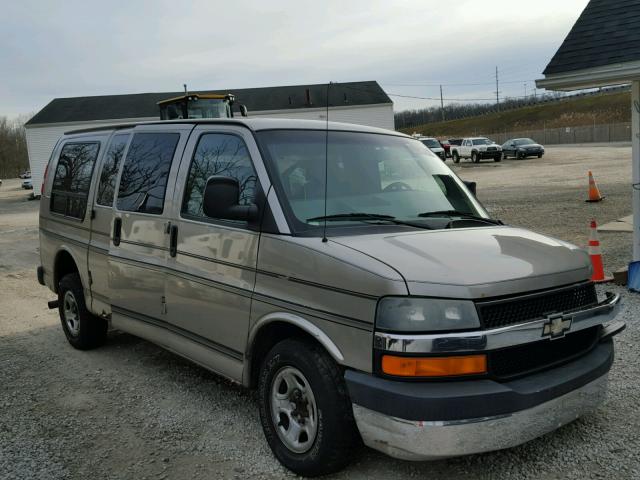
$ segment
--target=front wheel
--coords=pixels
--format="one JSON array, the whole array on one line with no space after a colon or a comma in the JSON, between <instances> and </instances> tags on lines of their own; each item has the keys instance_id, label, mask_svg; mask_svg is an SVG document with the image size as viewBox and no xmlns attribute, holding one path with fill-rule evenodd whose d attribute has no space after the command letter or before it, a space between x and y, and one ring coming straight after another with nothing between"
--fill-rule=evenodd
<instances>
[{"instance_id":1,"label":"front wheel","mask_svg":"<svg viewBox=\"0 0 640 480\"><path fill-rule=\"evenodd\" d=\"M452 155L452 160L453 158L454 163L458 163L460 162L460 158L458 152L456 151L454 151Z\"/></svg>"},{"instance_id":2,"label":"front wheel","mask_svg":"<svg viewBox=\"0 0 640 480\"><path fill-rule=\"evenodd\" d=\"M107 321L92 314L85 305L84 294L79 273L67 274L60 280L58 290L58 307L63 330L68 341L75 349L88 350L101 346L106 341L108 326Z\"/></svg>"},{"instance_id":3,"label":"front wheel","mask_svg":"<svg viewBox=\"0 0 640 480\"><path fill-rule=\"evenodd\" d=\"M537 158L542 158L543 154L541 153L540 152L537 156L539 157Z\"/></svg>"},{"instance_id":4,"label":"front wheel","mask_svg":"<svg viewBox=\"0 0 640 480\"><path fill-rule=\"evenodd\" d=\"M498 155L494 157L494 161L496 162L500 162L502 159L502 155Z\"/></svg>"},{"instance_id":5,"label":"front wheel","mask_svg":"<svg viewBox=\"0 0 640 480\"><path fill-rule=\"evenodd\" d=\"M317 344L297 339L286 339L275 345L267 355L261 367L258 385L260 416L263 429L268 443L274 454L283 465L298 475L317 476L335 472L347 465L353 456L353 448L358 442L359 436L353 417L352 407L341 370L329 355Z\"/></svg>"},{"instance_id":6,"label":"front wheel","mask_svg":"<svg viewBox=\"0 0 640 480\"><path fill-rule=\"evenodd\" d=\"M471 158L472 162L477 163L479 163L480 159L478 153L476 152L472 152Z\"/></svg>"}]
</instances>

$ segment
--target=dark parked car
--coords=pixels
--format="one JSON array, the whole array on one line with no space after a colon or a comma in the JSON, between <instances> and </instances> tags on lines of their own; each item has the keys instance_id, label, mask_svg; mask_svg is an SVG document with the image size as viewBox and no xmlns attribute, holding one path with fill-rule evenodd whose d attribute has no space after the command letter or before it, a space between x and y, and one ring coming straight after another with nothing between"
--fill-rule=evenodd
<instances>
[{"instance_id":1,"label":"dark parked car","mask_svg":"<svg viewBox=\"0 0 640 480\"><path fill-rule=\"evenodd\" d=\"M533 140L529 138L520 138L516 139L510 139L502 145L503 154L503 158L507 159L509 155L519 159L531 156L536 156L539 158L543 157L545 151L543 146L537 143Z\"/></svg>"}]
</instances>

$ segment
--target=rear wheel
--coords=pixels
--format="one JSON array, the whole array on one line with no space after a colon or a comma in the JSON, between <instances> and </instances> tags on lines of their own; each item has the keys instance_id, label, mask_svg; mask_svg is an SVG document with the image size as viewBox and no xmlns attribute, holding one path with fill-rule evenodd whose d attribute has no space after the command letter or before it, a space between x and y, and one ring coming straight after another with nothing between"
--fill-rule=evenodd
<instances>
[{"instance_id":1,"label":"rear wheel","mask_svg":"<svg viewBox=\"0 0 640 480\"><path fill-rule=\"evenodd\" d=\"M453 158L454 163L458 163L460 162L460 158L458 152L456 151L454 151L452 155L452 160Z\"/></svg>"},{"instance_id":2,"label":"rear wheel","mask_svg":"<svg viewBox=\"0 0 640 480\"><path fill-rule=\"evenodd\" d=\"M101 346L106 340L108 325L105 320L94 315L86 308L83 289L79 273L67 274L60 280L58 291L59 313L63 330L70 344L75 348L82 350L92 349Z\"/></svg>"},{"instance_id":3,"label":"rear wheel","mask_svg":"<svg viewBox=\"0 0 640 480\"><path fill-rule=\"evenodd\" d=\"M335 472L347 465L353 456L353 447L358 444L359 435L353 418L352 407L341 371L331 357L318 344L296 339L287 339L275 345L267 355L261 367L258 385L259 405L262 426L268 443L274 454L283 465L297 474L307 476L317 476Z\"/></svg>"}]
</instances>

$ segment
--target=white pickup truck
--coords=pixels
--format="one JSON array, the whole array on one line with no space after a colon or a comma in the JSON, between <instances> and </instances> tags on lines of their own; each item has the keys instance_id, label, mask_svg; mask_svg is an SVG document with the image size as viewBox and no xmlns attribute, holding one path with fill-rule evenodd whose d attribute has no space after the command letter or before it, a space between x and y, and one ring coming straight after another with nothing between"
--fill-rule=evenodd
<instances>
[{"instance_id":1,"label":"white pickup truck","mask_svg":"<svg viewBox=\"0 0 640 480\"><path fill-rule=\"evenodd\" d=\"M491 158L496 162L500 162L502 159L502 147L489 139L484 137L463 138L461 145L451 145L451 155L455 163L459 163L461 158L470 158L474 163L479 163L481 159Z\"/></svg>"}]
</instances>

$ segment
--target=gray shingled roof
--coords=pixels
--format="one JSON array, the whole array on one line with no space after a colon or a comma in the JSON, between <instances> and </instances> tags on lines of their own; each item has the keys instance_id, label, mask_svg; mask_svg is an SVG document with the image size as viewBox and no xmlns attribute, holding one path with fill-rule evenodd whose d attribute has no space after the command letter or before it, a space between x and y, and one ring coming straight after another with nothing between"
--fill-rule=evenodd
<instances>
[{"instance_id":1,"label":"gray shingled roof","mask_svg":"<svg viewBox=\"0 0 640 480\"><path fill-rule=\"evenodd\" d=\"M63 98L54 99L34 116L26 125L104 120L127 119L147 117L159 117L158 101L181 95L184 92L165 92L163 93L151 93ZM327 84L315 84L313 85L303 85L205 91L193 91L199 93L234 93L238 103L246 105L250 111L285 110L324 107L326 103ZM360 82L338 83L331 86L330 93L330 106L365 105L391 103L390 99L375 80ZM309 89L311 102L307 102L306 89Z\"/></svg>"},{"instance_id":2,"label":"gray shingled roof","mask_svg":"<svg viewBox=\"0 0 640 480\"><path fill-rule=\"evenodd\" d=\"M545 75L562 73L613 64L640 60L640 0L591 0L544 71Z\"/></svg>"}]
</instances>

